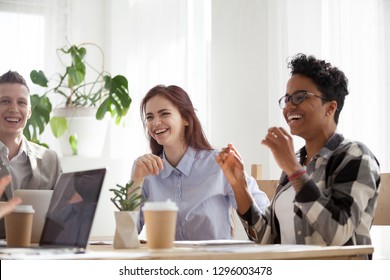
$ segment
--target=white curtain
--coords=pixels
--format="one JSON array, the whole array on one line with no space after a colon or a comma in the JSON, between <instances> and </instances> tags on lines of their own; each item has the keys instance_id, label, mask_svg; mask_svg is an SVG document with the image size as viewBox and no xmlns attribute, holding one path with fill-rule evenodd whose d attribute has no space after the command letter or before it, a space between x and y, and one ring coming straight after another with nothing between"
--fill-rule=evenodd
<instances>
[{"instance_id":1,"label":"white curtain","mask_svg":"<svg viewBox=\"0 0 390 280\"><path fill-rule=\"evenodd\" d=\"M263 163L266 177L277 178L280 171L268 151L259 143L269 125L286 126L276 102L284 93L289 74L286 65L286 59L299 52L308 53L327 60L344 71L349 79L350 92L340 117L339 131L349 138L362 141L373 151L380 161L383 172L390 172L390 114L385 114L385 106L389 105L390 71L390 27L390 0L294 0L258 0L254 1L234 0L144 0L88 1L89 9L85 14L74 8L68 8L68 0L0 0L0 21L3 37L0 47L0 73L13 69L18 71L27 78L31 69L44 69L53 74L57 60L54 50L65 43L67 33L79 41L101 40L105 48L109 68L114 73L125 73L129 78L129 86L133 102L125 129L113 128L111 135L113 144L121 137L123 145L112 145L110 155L117 156L129 155L130 162L141 153L149 152L139 115L139 106L141 99L150 88L159 83L181 85L191 96L207 134L214 145L223 145L232 141L238 145L249 167L251 163ZM68 15L72 20L72 24L67 23ZM303 144L297 139L296 146ZM234 112L234 116L230 115L225 112Z\"/></svg>"},{"instance_id":2,"label":"white curtain","mask_svg":"<svg viewBox=\"0 0 390 280\"><path fill-rule=\"evenodd\" d=\"M390 148L389 144L390 126L390 114L386 114L385 110L389 101L389 83L388 79L390 66L389 59L389 36L390 0L341 0L321 1L299 0L294 1L280 0L270 5L270 15L274 12L276 21L271 22L271 27L274 26L277 32L269 35L271 44L281 46L276 50L270 48L272 63L282 63L286 66L286 58L301 52L314 55L319 58L327 60L344 71L349 81L349 89L350 93L346 98L344 108L341 114L338 129L345 137L363 142L374 152L380 163L382 172L390 172ZM289 75L282 67L278 74L273 74L276 83L285 85ZM297 148L302 143L297 138L296 143ZM272 90L270 97L277 98ZM280 123L285 126L284 121L280 119ZM277 119L277 116L273 115L273 119ZM276 9L280 13L275 13Z\"/></svg>"},{"instance_id":3,"label":"white curtain","mask_svg":"<svg viewBox=\"0 0 390 280\"><path fill-rule=\"evenodd\" d=\"M126 154L130 162L130 167L135 158L145 153L150 152L141 121L139 107L141 100L149 89L159 84L170 85L177 85L185 89L190 96L206 129L207 129L208 103L208 68L210 31L210 5L208 0L163 0L126 1L122 0L111 2L111 58L111 68L126 74L129 78L129 85L131 96L133 100L126 125L127 129L120 132L121 137L127 139L124 145L113 147L111 152L114 156Z\"/></svg>"},{"instance_id":4,"label":"white curtain","mask_svg":"<svg viewBox=\"0 0 390 280\"><path fill-rule=\"evenodd\" d=\"M18 71L26 80L29 84L30 79L29 76L31 70L36 69L44 69L48 72L53 72L56 66L55 64L57 60L55 51L58 46L62 46L66 38L67 30L67 0L0 0L0 21L2 40L0 47L0 73L3 74L9 70Z\"/></svg>"},{"instance_id":5,"label":"white curtain","mask_svg":"<svg viewBox=\"0 0 390 280\"><path fill-rule=\"evenodd\" d=\"M327 60L344 71L350 81L350 94L346 99L345 106L340 118L339 129L346 137L364 142L378 157L383 171L390 170L388 141L390 132L390 120L384 109L389 98L386 94L390 83L385 80L390 58L385 59L385 20L389 21L389 0L341 0L323 1L301 0L262 0L256 1L222 0L204 1L194 0L169 0L165 1L153 0L135 1L113 1L112 6L111 32L112 69L123 69L131 78L130 85L132 89L133 105L130 115L128 135L128 153L135 156L141 151L148 151L139 116L139 102L149 88L159 83L181 85L189 92L212 144L219 146L232 142L238 145L249 168L251 163L263 163L266 177L278 178L280 171L272 157L267 157L268 151L258 143L265 133L263 122L267 126L275 125L286 126L276 102L284 93L289 74L286 65L287 58L299 52L308 53ZM302 146L301 139L296 139L296 147ZM261 95L260 102L253 94ZM268 15L268 20L257 19ZM248 65L247 57L253 57ZM231 118L239 124L231 123ZM262 52L264 47L269 53ZM261 75L268 75L266 80ZM237 45L242 47L238 52ZM261 104L263 99L267 104Z\"/></svg>"},{"instance_id":6,"label":"white curtain","mask_svg":"<svg viewBox=\"0 0 390 280\"><path fill-rule=\"evenodd\" d=\"M361 0L345 1L335 1L323 2L323 15L324 27L322 32L323 38L323 56L332 61L343 70L349 79L349 86L350 94L346 97L345 106L340 116L339 130L348 137L364 142L374 152L381 164L382 171L390 171L390 149L388 136L390 132L390 114L385 114L388 98L388 90L386 86L386 66L388 70L390 65L386 65L386 57L385 40L384 1Z\"/></svg>"}]
</instances>

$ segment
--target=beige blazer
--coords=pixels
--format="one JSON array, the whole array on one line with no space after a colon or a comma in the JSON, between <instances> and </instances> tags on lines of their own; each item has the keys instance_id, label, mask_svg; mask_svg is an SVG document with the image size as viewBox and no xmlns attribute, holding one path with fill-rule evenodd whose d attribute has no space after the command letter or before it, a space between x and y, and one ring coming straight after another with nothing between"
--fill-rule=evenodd
<instances>
[{"instance_id":1,"label":"beige blazer","mask_svg":"<svg viewBox=\"0 0 390 280\"><path fill-rule=\"evenodd\" d=\"M55 151L48 149L44 147L28 141L26 141L26 150L32 172L32 176L22 183L21 189L53 189L57 179L59 175L62 171L61 165L57 154ZM2 201L6 201L12 197L12 191L9 186L1 198ZM4 238L4 224L2 219L0 222L0 238Z\"/></svg>"}]
</instances>

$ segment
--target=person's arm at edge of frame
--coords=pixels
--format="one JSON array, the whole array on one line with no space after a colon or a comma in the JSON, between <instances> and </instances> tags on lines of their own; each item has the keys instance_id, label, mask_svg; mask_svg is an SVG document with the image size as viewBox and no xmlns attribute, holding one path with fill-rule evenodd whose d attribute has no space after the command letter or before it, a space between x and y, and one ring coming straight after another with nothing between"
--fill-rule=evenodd
<instances>
[{"instance_id":1,"label":"person's arm at edge of frame","mask_svg":"<svg viewBox=\"0 0 390 280\"><path fill-rule=\"evenodd\" d=\"M17 205L21 203L21 199L17 197L15 197L6 202L1 203L0 206L0 218L2 218L7 214L13 211L13 210ZM2 195L6 188L9 184L11 181L11 176L8 175L1 178L0 179L0 195Z\"/></svg>"}]
</instances>

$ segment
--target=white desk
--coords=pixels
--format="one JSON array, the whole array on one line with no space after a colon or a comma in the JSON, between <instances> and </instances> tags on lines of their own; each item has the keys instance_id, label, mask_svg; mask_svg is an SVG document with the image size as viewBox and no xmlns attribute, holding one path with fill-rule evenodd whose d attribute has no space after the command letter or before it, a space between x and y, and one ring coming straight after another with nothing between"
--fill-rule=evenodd
<instances>
[{"instance_id":1,"label":"white desk","mask_svg":"<svg viewBox=\"0 0 390 280\"><path fill-rule=\"evenodd\" d=\"M223 244L215 245L215 243L206 245L197 243L198 244L177 244L174 248L166 250L149 250L144 243L139 248L133 249L114 249L112 244L105 244L105 242L94 242L94 245L89 245L85 253L81 254L62 253L60 254L49 254L45 251L38 255L33 253L27 254L24 253L8 255L0 255L0 259L83 259L98 260L102 259L115 260L304 260L308 259L325 260L349 260L366 259L367 254L373 254L374 249L373 246L326 246L328 247L305 245L260 245L252 243L236 244Z\"/></svg>"},{"instance_id":2,"label":"white desk","mask_svg":"<svg viewBox=\"0 0 390 280\"><path fill-rule=\"evenodd\" d=\"M170 250L153 251L149 250L143 245L137 249L113 249L112 245L90 245L87 251L87 255L93 259L107 258L110 259L133 259L150 260L154 259L175 260L260 260L316 259L324 259L328 260L335 259L365 259L366 255L373 253L373 246L333 246L323 247L319 246L285 245L268 245L264 246L251 244L252 245L233 245L201 246L184 246L176 247Z\"/></svg>"}]
</instances>

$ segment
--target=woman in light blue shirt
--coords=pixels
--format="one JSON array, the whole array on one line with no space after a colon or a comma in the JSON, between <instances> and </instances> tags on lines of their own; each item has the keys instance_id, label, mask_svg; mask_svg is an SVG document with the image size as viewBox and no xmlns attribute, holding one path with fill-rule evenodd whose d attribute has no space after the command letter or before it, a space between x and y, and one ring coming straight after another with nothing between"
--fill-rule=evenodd
<instances>
[{"instance_id":1,"label":"woman in light blue shirt","mask_svg":"<svg viewBox=\"0 0 390 280\"><path fill-rule=\"evenodd\" d=\"M164 201L169 199L175 202L179 208L178 213L176 231L176 240L197 240L228 239L232 237L231 230L230 209L240 207L236 201L233 189L216 161L219 151L213 149L204 135L201 125L188 94L181 88L177 86L167 86L158 85L150 90L141 102L141 115L150 140L150 146L152 153L139 157L134 164L131 178L136 186L142 185L142 192L148 201ZM250 193L261 211L270 203L266 194L260 191L254 178L245 175ZM138 231L140 232L144 224L143 214L141 207Z\"/></svg>"}]
</instances>

